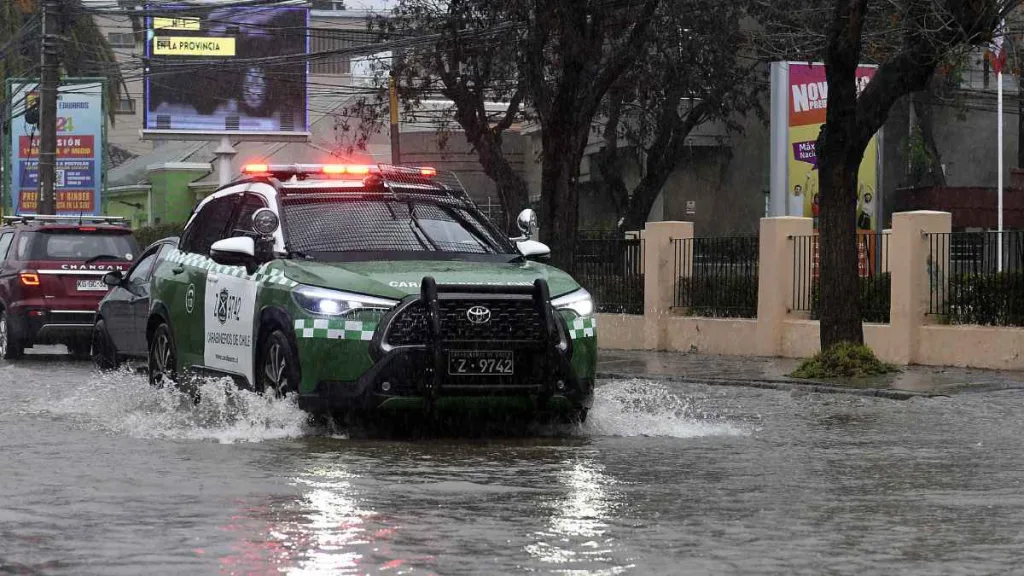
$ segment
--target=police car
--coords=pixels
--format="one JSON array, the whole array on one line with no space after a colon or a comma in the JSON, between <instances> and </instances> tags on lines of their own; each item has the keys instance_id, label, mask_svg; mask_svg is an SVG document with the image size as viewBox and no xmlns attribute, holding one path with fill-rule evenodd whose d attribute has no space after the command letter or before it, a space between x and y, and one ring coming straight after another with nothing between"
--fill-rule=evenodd
<instances>
[{"instance_id":1,"label":"police car","mask_svg":"<svg viewBox=\"0 0 1024 576\"><path fill-rule=\"evenodd\" d=\"M245 177L200 201L187 223L178 245L154 271L146 331L150 383L186 382L197 376L231 376L243 387L280 396L297 393L299 406L314 413L346 414L371 412L387 407L432 409L454 398L513 398L540 413L582 422L592 402L596 360L595 322L591 297L568 273L536 261L548 255L548 247L529 238L537 223L533 210L524 210L517 220L523 236L510 239L484 217L453 174L439 174L435 169L371 165L251 165L244 167Z\"/></svg>"}]
</instances>

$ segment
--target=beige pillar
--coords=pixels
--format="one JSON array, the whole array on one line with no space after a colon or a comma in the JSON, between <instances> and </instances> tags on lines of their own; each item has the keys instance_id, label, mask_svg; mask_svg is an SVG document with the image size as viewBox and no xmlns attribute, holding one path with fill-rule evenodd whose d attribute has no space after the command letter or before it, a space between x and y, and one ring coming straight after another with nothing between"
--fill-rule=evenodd
<instances>
[{"instance_id":1,"label":"beige pillar","mask_svg":"<svg viewBox=\"0 0 1024 576\"><path fill-rule=\"evenodd\" d=\"M644 291L646 331L645 348L660 349L663 339L658 328L665 323L658 320L670 313L674 302L675 277L677 262L673 240L693 238L693 223L677 221L648 222L642 234L644 241Z\"/></svg>"},{"instance_id":2,"label":"beige pillar","mask_svg":"<svg viewBox=\"0 0 1024 576\"><path fill-rule=\"evenodd\" d=\"M783 323L791 307L793 296L794 259L793 254L794 244L792 236L807 236L813 234L813 222L812 218L790 217L761 218L760 225L757 349L749 352L763 356L778 356L781 352L782 343Z\"/></svg>"},{"instance_id":3,"label":"beige pillar","mask_svg":"<svg viewBox=\"0 0 1024 576\"><path fill-rule=\"evenodd\" d=\"M948 237L930 241L929 233L947 233L951 231L951 214L947 212L927 211L915 211L894 214L889 250L889 262L891 274L891 304L890 317L893 339L894 362L905 364L913 363L917 355L918 327L927 322L930 289L930 277L943 282L948 264ZM931 244L937 247L936 262L931 259Z\"/></svg>"}]
</instances>

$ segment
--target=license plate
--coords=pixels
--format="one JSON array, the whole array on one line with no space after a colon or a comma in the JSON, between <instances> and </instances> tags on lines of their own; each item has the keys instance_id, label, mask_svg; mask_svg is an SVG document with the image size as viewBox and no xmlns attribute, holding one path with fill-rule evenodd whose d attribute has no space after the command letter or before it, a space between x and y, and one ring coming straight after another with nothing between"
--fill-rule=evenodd
<instances>
[{"instance_id":1,"label":"license plate","mask_svg":"<svg viewBox=\"0 0 1024 576\"><path fill-rule=\"evenodd\" d=\"M449 375L496 375L505 376L512 375L514 368L513 353L508 351L451 350L449 354Z\"/></svg>"},{"instance_id":2,"label":"license plate","mask_svg":"<svg viewBox=\"0 0 1024 576\"><path fill-rule=\"evenodd\" d=\"M77 280L77 290L82 291L104 291L108 290L108 286L101 280Z\"/></svg>"}]
</instances>

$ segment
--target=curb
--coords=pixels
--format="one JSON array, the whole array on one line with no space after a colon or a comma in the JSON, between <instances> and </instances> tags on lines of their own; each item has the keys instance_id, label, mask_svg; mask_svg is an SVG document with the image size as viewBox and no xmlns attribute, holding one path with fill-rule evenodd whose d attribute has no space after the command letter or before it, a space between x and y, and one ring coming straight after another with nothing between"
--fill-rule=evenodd
<instances>
[{"instance_id":1,"label":"curb","mask_svg":"<svg viewBox=\"0 0 1024 576\"><path fill-rule=\"evenodd\" d=\"M598 372L597 379L640 379L659 380L672 382L741 387L789 391L798 390L810 393L843 394L882 398L894 400L907 400L915 398L925 398L949 396L948 394L938 393L918 392L902 390L874 388L856 388L832 385L821 382L813 382L806 383L787 380L763 378L757 379L714 378L699 378L669 375L643 374L628 374L608 372Z\"/></svg>"}]
</instances>

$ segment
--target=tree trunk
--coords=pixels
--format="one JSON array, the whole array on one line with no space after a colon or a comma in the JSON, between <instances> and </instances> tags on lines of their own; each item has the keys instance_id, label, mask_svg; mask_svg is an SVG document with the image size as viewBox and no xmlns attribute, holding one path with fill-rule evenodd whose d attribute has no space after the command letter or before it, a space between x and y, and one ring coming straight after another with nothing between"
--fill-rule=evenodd
<instances>
[{"instance_id":1,"label":"tree trunk","mask_svg":"<svg viewBox=\"0 0 1024 576\"><path fill-rule=\"evenodd\" d=\"M485 174L495 182L503 213L503 222L499 223L506 233L513 236L520 235L516 223L519 211L529 206L529 197L528 186L521 176L514 171L508 160L502 152L500 136L493 138L481 138L476 141L470 140L476 149L479 161Z\"/></svg>"},{"instance_id":2,"label":"tree trunk","mask_svg":"<svg viewBox=\"0 0 1024 576\"><path fill-rule=\"evenodd\" d=\"M575 160L581 156L575 152L578 138L559 136L562 126L546 128L542 134L542 188L543 194L540 218L540 232L542 241L549 245L552 252L551 263L562 270L571 270L574 260L575 244L578 220L579 193L578 188L579 165Z\"/></svg>"},{"instance_id":3,"label":"tree trunk","mask_svg":"<svg viewBox=\"0 0 1024 576\"><path fill-rule=\"evenodd\" d=\"M840 342L863 343L863 329L861 319L859 290L849 288L859 286L857 240L856 230L857 174L859 163L851 164L844 159L846 151L837 140L818 147L820 208L819 223L820 340L822 350ZM830 85L830 100L834 93Z\"/></svg>"}]
</instances>

